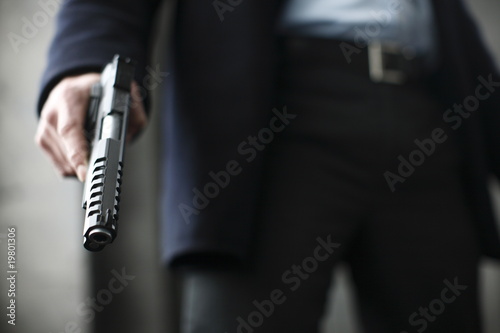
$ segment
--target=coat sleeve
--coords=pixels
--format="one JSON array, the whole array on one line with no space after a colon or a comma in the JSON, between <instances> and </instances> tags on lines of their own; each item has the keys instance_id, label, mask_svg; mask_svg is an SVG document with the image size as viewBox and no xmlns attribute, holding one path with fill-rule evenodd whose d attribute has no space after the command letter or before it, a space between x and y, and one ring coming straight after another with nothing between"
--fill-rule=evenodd
<instances>
[{"instance_id":1,"label":"coat sleeve","mask_svg":"<svg viewBox=\"0 0 500 333\"><path fill-rule=\"evenodd\" d=\"M100 72L105 64L112 60L114 53L129 57L137 61L135 80L142 84L147 71L148 54L151 37L152 22L160 0L65 0L62 5L57 17L56 32L48 53L47 66L42 77L41 88L37 108L41 110L52 88L64 77L90 72Z\"/></svg>"}]
</instances>

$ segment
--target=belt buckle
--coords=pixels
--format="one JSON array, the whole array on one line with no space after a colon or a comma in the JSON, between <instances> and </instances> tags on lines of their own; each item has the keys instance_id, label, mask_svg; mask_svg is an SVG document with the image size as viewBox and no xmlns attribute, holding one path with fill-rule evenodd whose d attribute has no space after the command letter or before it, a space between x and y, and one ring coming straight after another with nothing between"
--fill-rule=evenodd
<instances>
[{"instance_id":1,"label":"belt buckle","mask_svg":"<svg viewBox=\"0 0 500 333\"><path fill-rule=\"evenodd\" d=\"M408 75L402 69L392 68L386 68L386 57L391 56L401 56L401 59L410 60L414 57L410 52L403 53L401 47L397 44L377 41L373 41L368 46L368 56L369 74L372 81L378 83L386 83L400 85L405 83L408 79Z\"/></svg>"}]
</instances>

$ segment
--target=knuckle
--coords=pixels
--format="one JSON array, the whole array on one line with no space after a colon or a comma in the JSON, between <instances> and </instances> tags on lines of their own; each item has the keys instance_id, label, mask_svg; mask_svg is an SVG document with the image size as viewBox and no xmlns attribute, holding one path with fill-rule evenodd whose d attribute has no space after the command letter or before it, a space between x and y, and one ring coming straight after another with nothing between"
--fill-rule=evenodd
<instances>
[{"instance_id":1,"label":"knuckle","mask_svg":"<svg viewBox=\"0 0 500 333\"><path fill-rule=\"evenodd\" d=\"M39 147L43 147L44 145L45 137L40 133L36 133L36 135L34 137L34 143Z\"/></svg>"},{"instance_id":2,"label":"knuckle","mask_svg":"<svg viewBox=\"0 0 500 333\"><path fill-rule=\"evenodd\" d=\"M34 141L37 146L43 148L47 148L48 146L48 140L47 135L48 137L47 129L44 127L40 127L38 131L36 133L34 137Z\"/></svg>"},{"instance_id":3,"label":"knuckle","mask_svg":"<svg viewBox=\"0 0 500 333\"><path fill-rule=\"evenodd\" d=\"M74 117L68 117L64 123L58 128L57 132L64 140L70 140L68 139L82 141L86 138L85 129L82 124L78 119Z\"/></svg>"},{"instance_id":4,"label":"knuckle","mask_svg":"<svg viewBox=\"0 0 500 333\"><path fill-rule=\"evenodd\" d=\"M55 159L55 155L53 151L53 147L46 141L42 141L39 146L45 154L47 156L54 161L54 164L56 164Z\"/></svg>"},{"instance_id":5,"label":"knuckle","mask_svg":"<svg viewBox=\"0 0 500 333\"><path fill-rule=\"evenodd\" d=\"M69 120L68 122L60 126L58 130L58 134L62 137L67 137L75 133L77 126L76 122L73 120Z\"/></svg>"},{"instance_id":6,"label":"knuckle","mask_svg":"<svg viewBox=\"0 0 500 333\"><path fill-rule=\"evenodd\" d=\"M68 155L68 159L71 165L76 166L84 162L85 156L85 155L82 151L78 150L75 150Z\"/></svg>"},{"instance_id":7,"label":"knuckle","mask_svg":"<svg viewBox=\"0 0 500 333\"><path fill-rule=\"evenodd\" d=\"M41 126L45 126L57 120L57 113L58 109L55 106L52 101L53 100L49 98L46 102L40 113L40 124Z\"/></svg>"}]
</instances>

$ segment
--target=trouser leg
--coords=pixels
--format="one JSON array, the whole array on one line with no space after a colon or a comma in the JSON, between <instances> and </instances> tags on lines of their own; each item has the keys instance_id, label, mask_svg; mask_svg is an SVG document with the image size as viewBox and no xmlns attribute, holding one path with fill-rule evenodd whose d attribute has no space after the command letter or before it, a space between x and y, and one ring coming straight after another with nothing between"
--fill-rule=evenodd
<instances>
[{"instance_id":1,"label":"trouser leg","mask_svg":"<svg viewBox=\"0 0 500 333\"><path fill-rule=\"evenodd\" d=\"M333 266L339 261L357 231L357 223L360 219L356 191L350 190L349 181L333 176L329 172L337 161L331 154L324 154L323 149L315 144L298 142L287 138L277 140L271 149L264 185L261 215L255 237L254 257L241 268L204 269L192 267L180 272L183 282L182 322L183 332L265 332L310 333L317 332L318 322L323 314Z\"/></svg>"},{"instance_id":2,"label":"trouser leg","mask_svg":"<svg viewBox=\"0 0 500 333\"><path fill-rule=\"evenodd\" d=\"M397 125L397 144L392 151L393 157L387 160L387 169L396 173L401 161L400 156L411 163L405 166L405 180L396 184L392 192L388 184L384 184L373 197L372 214L364 221L349 258L356 287L361 318L366 332L460 332L475 333L480 332L480 323L478 303L478 273L479 251L477 235L461 181L460 154L454 132L444 124L440 118L443 107L423 91L393 88L387 97L393 112L392 118ZM432 142L432 133L441 128L444 134L439 137L447 139L442 142Z\"/></svg>"},{"instance_id":3,"label":"trouser leg","mask_svg":"<svg viewBox=\"0 0 500 333\"><path fill-rule=\"evenodd\" d=\"M380 206L377 213L363 227L350 260L358 297L358 304L365 332L375 333L390 332L437 332L476 333L480 332L480 326L478 302L478 279L477 274L479 253L469 213L460 192L454 192L447 190L437 190L433 192L399 194L395 199Z\"/></svg>"}]
</instances>

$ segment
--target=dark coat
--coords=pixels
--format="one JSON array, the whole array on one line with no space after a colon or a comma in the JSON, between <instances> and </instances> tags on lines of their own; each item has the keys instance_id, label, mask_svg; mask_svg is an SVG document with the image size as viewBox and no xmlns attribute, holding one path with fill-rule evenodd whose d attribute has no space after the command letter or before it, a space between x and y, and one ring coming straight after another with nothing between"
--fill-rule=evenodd
<instances>
[{"instance_id":1,"label":"dark coat","mask_svg":"<svg viewBox=\"0 0 500 333\"><path fill-rule=\"evenodd\" d=\"M274 28L283 0L231 0L222 16L217 13L213 0L180 0L177 5L172 43L169 47L171 63L163 124L165 145L163 182L165 195L161 199L164 223L163 243L165 258L170 261L191 254L204 253L233 255L237 258L248 254L251 243L262 168L262 152L256 152L255 157L243 146L248 136L256 134L265 126L272 109L283 107L275 103L276 72L278 64L278 52ZM116 52L138 60L136 80L150 89L151 71L156 65L147 67L151 25L159 1L113 0L68 0L63 5L58 20L57 32L49 53L47 69L43 77L39 110L53 86L66 75L100 70ZM489 175L500 176L500 92L481 102L480 108L458 126L463 154L464 177L470 202L473 208L484 254L500 258L500 244L487 185ZM441 69L434 81L438 95L447 106L463 102L466 97L475 93L479 76L500 81L492 60L481 41L476 27L460 0L438 0L434 2L439 33L442 61Z\"/></svg>"}]
</instances>

